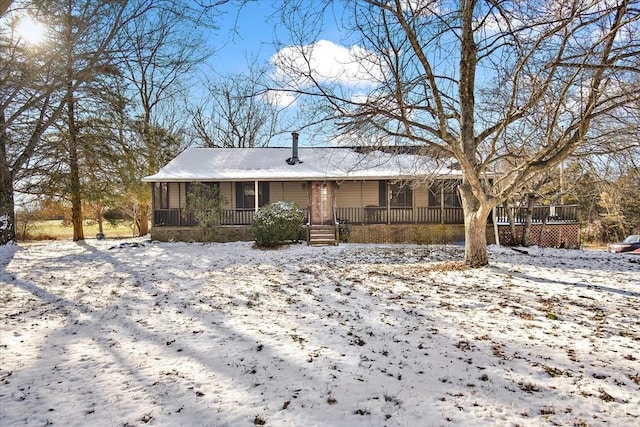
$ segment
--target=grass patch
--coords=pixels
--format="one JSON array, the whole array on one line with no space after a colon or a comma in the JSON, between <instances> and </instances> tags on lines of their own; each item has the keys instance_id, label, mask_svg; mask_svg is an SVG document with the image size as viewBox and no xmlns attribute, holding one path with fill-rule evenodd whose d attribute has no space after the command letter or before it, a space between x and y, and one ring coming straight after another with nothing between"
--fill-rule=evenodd
<instances>
[{"instance_id":1,"label":"grass patch","mask_svg":"<svg viewBox=\"0 0 640 427\"><path fill-rule=\"evenodd\" d=\"M45 221L37 221L30 225L26 236L19 235L17 241L57 240L70 239L73 237L73 227L70 225L63 225L62 220L47 220ZM128 221L119 223L114 226L107 222L103 223L103 232L107 238L125 238L134 236L134 228L132 222ZM94 221L84 221L83 227L85 238L94 238L98 232L98 224Z\"/></svg>"}]
</instances>

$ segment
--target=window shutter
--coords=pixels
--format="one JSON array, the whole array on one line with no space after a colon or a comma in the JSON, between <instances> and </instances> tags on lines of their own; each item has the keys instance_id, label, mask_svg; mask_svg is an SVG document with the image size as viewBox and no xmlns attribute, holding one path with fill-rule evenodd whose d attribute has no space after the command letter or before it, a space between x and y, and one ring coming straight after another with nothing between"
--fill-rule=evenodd
<instances>
[{"instance_id":1,"label":"window shutter","mask_svg":"<svg viewBox=\"0 0 640 427\"><path fill-rule=\"evenodd\" d=\"M270 203L270 183L268 182L262 182L259 187L261 194L260 193L261 199L261 207Z\"/></svg>"},{"instance_id":2,"label":"window shutter","mask_svg":"<svg viewBox=\"0 0 640 427\"><path fill-rule=\"evenodd\" d=\"M386 207L387 205L387 182L385 181L379 181L379 206L382 207Z\"/></svg>"},{"instance_id":3,"label":"window shutter","mask_svg":"<svg viewBox=\"0 0 640 427\"><path fill-rule=\"evenodd\" d=\"M243 183L236 182L235 184L236 206L237 209L241 209L244 208L244 192Z\"/></svg>"}]
</instances>

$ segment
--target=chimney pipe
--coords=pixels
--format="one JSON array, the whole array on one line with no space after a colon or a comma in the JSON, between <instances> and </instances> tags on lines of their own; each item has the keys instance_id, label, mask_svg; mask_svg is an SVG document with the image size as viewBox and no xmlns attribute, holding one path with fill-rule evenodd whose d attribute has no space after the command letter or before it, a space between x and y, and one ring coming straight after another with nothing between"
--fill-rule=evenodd
<instances>
[{"instance_id":1,"label":"chimney pipe","mask_svg":"<svg viewBox=\"0 0 640 427\"><path fill-rule=\"evenodd\" d=\"M299 134L296 132L292 132L292 155L287 161L288 165L293 165L300 162L298 155L298 140Z\"/></svg>"}]
</instances>

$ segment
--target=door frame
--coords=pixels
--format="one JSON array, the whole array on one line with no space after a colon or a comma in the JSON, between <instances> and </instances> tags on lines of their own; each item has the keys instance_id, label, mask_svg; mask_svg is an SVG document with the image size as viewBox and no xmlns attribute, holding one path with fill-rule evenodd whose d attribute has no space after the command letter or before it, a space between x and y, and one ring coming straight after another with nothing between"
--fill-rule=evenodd
<instances>
[{"instance_id":1,"label":"door frame","mask_svg":"<svg viewBox=\"0 0 640 427\"><path fill-rule=\"evenodd\" d=\"M336 186L334 182L329 181L314 181L309 183L308 188L309 186L309 225L335 225Z\"/></svg>"}]
</instances>

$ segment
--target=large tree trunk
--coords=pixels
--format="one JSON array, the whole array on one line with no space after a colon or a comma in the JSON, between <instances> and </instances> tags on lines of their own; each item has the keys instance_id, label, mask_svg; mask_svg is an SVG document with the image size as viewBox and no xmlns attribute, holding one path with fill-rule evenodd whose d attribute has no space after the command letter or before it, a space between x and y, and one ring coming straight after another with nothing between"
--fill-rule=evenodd
<instances>
[{"instance_id":1,"label":"large tree trunk","mask_svg":"<svg viewBox=\"0 0 640 427\"><path fill-rule=\"evenodd\" d=\"M143 139L146 143L147 147L147 152L148 166L147 172L152 175L158 171L159 145L156 133L152 131L150 115L151 117L151 107L145 102L144 107L145 113L144 118L143 135ZM139 202L139 216L136 221L139 236L146 236L149 232L149 218L150 212L148 198L143 195Z\"/></svg>"},{"instance_id":2,"label":"large tree trunk","mask_svg":"<svg viewBox=\"0 0 640 427\"><path fill-rule=\"evenodd\" d=\"M521 242L522 246L526 247L530 246L530 241L531 229L533 221L533 214L535 206L536 198L534 194L527 194L527 204L525 214L525 221L523 227L522 241Z\"/></svg>"},{"instance_id":3,"label":"large tree trunk","mask_svg":"<svg viewBox=\"0 0 640 427\"><path fill-rule=\"evenodd\" d=\"M74 42L72 16L72 1L68 0L68 5L66 28L66 71L67 85L66 94L68 135L70 195L72 208L73 241L84 240L82 209L82 201L78 152L78 130L75 119L74 73L74 61L73 50Z\"/></svg>"},{"instance_id":4,"label":"large tree trunk","mask_svg":"<svg viewBox=\"0 0 640 427\"><path fill-rule=\"evenodd\" d=\"M0 245L6 245L14 242L16 234L15 221L15 213L13 181L14 177L8 162L7 153L6 149L8 141L8 137L4 129L4 109L0 113L0 121L3 130L0 134Z\"/></svg>"},{"instance_id":5,"label":"large tree trunk","mask_svg":"<svg viewBox=\"0 0 640 427\"><path fill-rule=\"evenodd\" d=\"M149 207L147 203L142 203L140 207L140 211L139 234L140 236L144 236L149 233Z\"/></svg>"},{"instance_id":6,"label":"large tree trunk","mask_svg":"<svg viewBox=\"0 0 640 427\"><path fill-rule=\"evenodd\" d=\"M467 183L463 183L460 187L460 193L464 211L465 239L465 263L472 268L482 267L489 264L487 248L486 230L489 213L493 207L487 204L483 205L472 193L471 186Z\"/></svg>"},{"instance_id":7,"label":"large tree trunk","mask_svg":"<svg viewBox=\"0 0 640 427\"><path fill-rule=\"evenodd\" d=\"M73 151L70 156L70 168L71 190L72 215L73 235L73 240L75 241L84 240L82 205L82 200L79 177L79 168L77 156L77 147L70 147Z\"/></svg>"},{"instance_id":8,"label":"large tree trunk","mask_svg":"<svg viewBox=\"0 0 640 427\"><path fill-rule=\"evenodd\" d=\"M13 177L8 168L3 157L0 162L0 245L10 244L15 242L16 233L15 222L14 197Z\"/></svg>"},{"instance_id":9,"label":"large tree trunk","mask_svg":"<svg viewBox=\"0 0 640 427\"><path fill-rule=\"evenodd\" d=\"M518 235L516 225L516 218L515 211L518 207L511 207L506 200L503 205L507 215L509 223L511 238L511 245L517 245L518 239Z\"/></svg>"},{"instance_id":10,"label":"large tree trunk","mask_svg":"<svg viewBox=\"0 0 640 427\"><path fill-rule=\"evenodd\" d=\"M74 99L70 83L67 95L68 97L68 134L69 158L70 186L72 209L73 241L84 240L82 208L82 200L80 180L78 152L78 134L75 122Z\"/></svg>"}]
</instances>

